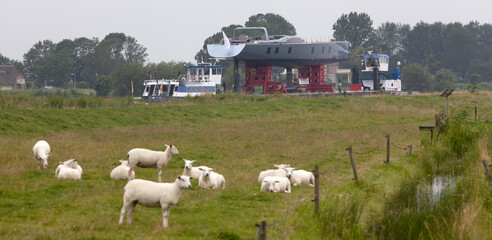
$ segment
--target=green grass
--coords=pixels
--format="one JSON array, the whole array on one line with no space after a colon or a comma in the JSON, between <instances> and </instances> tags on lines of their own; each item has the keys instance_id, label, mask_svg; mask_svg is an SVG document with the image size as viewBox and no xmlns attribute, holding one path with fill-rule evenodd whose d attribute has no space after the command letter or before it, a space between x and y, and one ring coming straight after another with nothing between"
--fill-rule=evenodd
<instances>
[{"instance_id":1,"label":"green grass","mask_svg":"<svg viewBox=\"0 0 492 240\"><path fill-rule=\"evenodd\" d=\"M153 238L174 239L254 239L256 235L256 224L263 220L276 224L268 228L268 239L355 239L378 238L380 231L374 228L373 222L383 218L390 197L397 196L405 182L416 178L422 171L418 160L427 155L420 143L428 137L428 132L418 132L418 125L433 125L435 114L445 109L445 99L437 95L310 98L277 95L267 96L218 95L204 98L193 98L158 104L131 104L125 107L112 107L47 109L17 108L0 110L0 228L0 239L118 239L127 238L149 239ZM125 181L110 180L109 173L132 147L143 147L157 150L164 148L164 144L174 144L181 154L174 157L163 171L164 182L171 182L182 172L183 164L182 158L197 160L197 164L213 167L226 178L226 190L205 190L197 187L197 180L193 180L193 189L185 191L177 205L171 209L168 229L161 228L162 217L160 209L137 206L133 214L133 225L117 225ZM257 177L261 170L272 168L274 163L289 163L301 169L310 170L319 164L321 173L321 215L313 215L313 188L294 187L292 194L272 194L260 192ZM472 94L457 92L450 99L451 107L464 106L471 114L475 105L479 107L479 120L488 127L492 117L491 93ZM473 194L480 200L470 210L482 209L474 220L481 228L490 224L492 198L481 195L490 189L482 175L472 186L481 188ZM54 178L55 163L76 157L84 170L82 181L65 181ZM40 139L48 140L52 149L48 170L37 170L31 147ZM345 148L349 146L362 153L380 146L375 152L354 155L361 182L359 187L351 180L352 172ZM385 165L385 134L391 134L392 142L400 146L414 145L414 155L406 156L406 150L392 148L390 165ZM157 181L157 170L136 168L136 177ZM490 235L491 231L478 231L472 227L473 237L483 238Z\"/></svg>"}]
</instances>

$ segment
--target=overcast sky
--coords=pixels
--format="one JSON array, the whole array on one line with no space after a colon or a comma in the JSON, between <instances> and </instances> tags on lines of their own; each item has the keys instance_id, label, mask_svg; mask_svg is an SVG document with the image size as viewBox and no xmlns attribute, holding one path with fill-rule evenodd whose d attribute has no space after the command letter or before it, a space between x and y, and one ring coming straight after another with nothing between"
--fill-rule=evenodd
<instances>
[{"instance_id":1,"label":"overcast sky","mask_svg":"<svg viewBox=\"0 0 492 240\"><path fill-rule=\"evenodd\" d=\"M141 0L137 1L123 0L0 0L0 53L6 57L17 60L22 60L24 54L37 42L43 40L51 40L56 43L64 39L73 39L83 37L103 39L108 33L119 32L135 37L139 43L147 48L148 61L157 63L163 61L192 61L196 53L202 46L205 39L225 26L232 24L244 24L250 16L260 13L277 13L295 26L298 35L308 40L329 40L333 33L332 26L340 16L354 11L367 13L373 21L374 29L385 22L409 24L413 26L420 21L431 23L438 21L445 23L454 22L466 23L477 20L481 24L492 23L492 0L482 0L453 1L447 0L423 0L401 1L377 0L373 1L361 0L332 1L328 0L252 0L240 1L234 0Z\"/></svg>"}]
</instances>

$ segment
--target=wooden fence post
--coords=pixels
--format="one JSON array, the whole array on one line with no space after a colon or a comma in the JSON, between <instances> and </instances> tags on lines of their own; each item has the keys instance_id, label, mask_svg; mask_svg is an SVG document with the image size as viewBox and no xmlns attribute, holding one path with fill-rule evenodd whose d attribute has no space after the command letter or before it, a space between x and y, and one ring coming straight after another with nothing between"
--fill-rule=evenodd
<instances>
[{"instance_id":1,"label":"wooden fence post","mask_svg":"<svg viewBox=\"0 0 492 240\"><path fill-rule=\"evenodd\" d=\"M359 185L359 182L356 168L355 163L353 157L353 153L351 145L350 147L347 148L347 149L349 152L350 159L353 171L354 177L354 179L357 185Z\"/></svg>"},{"instance_id":2,"label":"wooden fence post","mask_svg":"<svg viewBox=\"0 0 492 240\"><path fill-rule=\"evenodd\" d=\"M411 155L412 153L412 145L411 143L408 147L409 149L409 153L407 154Z\"/></svg>"},{"instance_id":3,"label":"wooden fence post","mask_svg":"<svg viewBox=\"0 0 492 240\"><path fill-rule=\"evenodd\" d=\"M486 173L487 176L490 184L492 185L492 175L490 171L489 166L486 160L483 160L482 162L484 166Z\"/></svg>"},{"instance_id":4,"label":"wooden fence post","mask_svg":"<svg viewBox=\"0 0 492 240\"><path fill-rule=\"evenodd\" d=\"M258 226L257 237L258 240L266 240L266 238L267 226L266 221L261 221L259 226L257 225Z\"/></svg>"},{"instance_id":5,"label":"wooden fence post","mask_svg":"<svg viewBox=\"0 0 492 240\"><path fill-rule=\"evenodd\" d=\"M315 214L318 214L319 212L319 167L320 166L316 165L314 171L313 169L315 181L314 186L314 198L313 200L315 208Z\"/></svg>"},{"instance_id":6,"label":"wooden fence post","mask_svg":"<svg viewBox=\"0 0 492 240\"><path fill-rule=\"evenodd\" d=\"M478 115L477 116L478 112L477 114L477 108L475 105L475 121L477 121Z\"/></svg>"},{"instance_id":7,"label":"wooden fence post","mask_svg":"<svg viewBox=\"0 0 492 240\"><path fill-rule=\"evenodd\" d=\"M389 164L390 158L390 134L389 134L386 136L387 140L387 149L386 160L386 164Z\"/></svg>"}]
</instances>

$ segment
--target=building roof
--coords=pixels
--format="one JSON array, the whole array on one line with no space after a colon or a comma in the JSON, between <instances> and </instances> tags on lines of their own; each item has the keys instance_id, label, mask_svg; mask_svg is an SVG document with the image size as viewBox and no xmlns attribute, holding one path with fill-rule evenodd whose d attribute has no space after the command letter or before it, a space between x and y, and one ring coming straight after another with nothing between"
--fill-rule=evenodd
<instances>
[{"instance_id":1,"label":"building roof","mask_svg":"<svg viewBox=\"0 0 492 240\"><path fill-rule=\"evenodd\" d=\"M14 86L16 83L17 79L19 76L19 74L21 78L23 78L22 73L21 73L16 69L14 65L0 65L0 85L3 86Z\"/></svg>"}]
</instances>

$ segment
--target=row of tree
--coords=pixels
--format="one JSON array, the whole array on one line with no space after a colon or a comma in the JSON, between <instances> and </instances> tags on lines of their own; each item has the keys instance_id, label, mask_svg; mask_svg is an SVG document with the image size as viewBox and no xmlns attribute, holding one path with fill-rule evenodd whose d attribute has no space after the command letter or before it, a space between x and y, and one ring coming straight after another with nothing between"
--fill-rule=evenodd
<instances>
[{"instance_id":1,"label":"row of tree","mask_svg":"<svg viewBox=\"0 0 492 240\"><path fill-rule=\"evenodd\" d=\"M407 24L387 22L374 29L370 16L364 13L351 12L340 17L333 26L334 38L351 42L352 46L349 61L341 63L342 69L360 65L360 56L371 51L390 55L390 66L395 68L397 60L402 63L403 86L408 90L429 91L437 91L457 83L476 84L482 82L491 83L492 63L492 25L473 22L467 24L455 23L444 24L440 22L430 24L421 22L412 27ZM95 88L101 96L111 92L117 96L131 95L131 82L140 87L143 80L147 78L149 73L157 73L165 77L171 77L184 70L182 62L145 63L147 55L145 47L139 44L135 38L121 33L110 33L101 42L96 38L79 38L72 40L64 40L58 43L47 40L36 43L24 56L23 62L14 61L0 55L0 64L13 64L24 73L25 78L34 82L36 87L50 86L59 87L67 87L72 80L79 87ZM296 35L296 28L280 15L268 13L252 15L243 25L231 25L221 28L228 36L232 36L235 28L244 26L266 27L271 35ZM198 61L209 61L209 56L206 50L206 44L220 42L223 38L221 32L217 32L204 40L203 46L194 57ZM232 67L230 62L220 62L226 69L223 79L228 86L232 86Z\"/></svg>"},{"instance_id":2,"label":"row of tree","mask_svg":"<svg viewBox=\"0 0 492 240\"><path fill-rule=\"evenodd\" d=\"M387 22L374 29L371 18L365 13L352 12L341 16L333 26L334 36L337 40L346 40L352 43L350 61L342 65L347 66L358 65L359 57L369 51L389 54L392 67L396 66L398 60L403 64L402 75L404 85L408 90L431 91L439 91L446 87L450 87L457 83L477 84L481 82L492 83L492 25L475 22L471 22L465 25L457 22L447 24L436 22L432 24L421 22L412 27L408 24L404 24Z\"/></svg>"}]
</instances>

